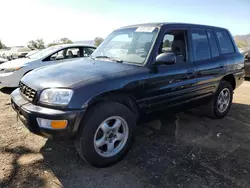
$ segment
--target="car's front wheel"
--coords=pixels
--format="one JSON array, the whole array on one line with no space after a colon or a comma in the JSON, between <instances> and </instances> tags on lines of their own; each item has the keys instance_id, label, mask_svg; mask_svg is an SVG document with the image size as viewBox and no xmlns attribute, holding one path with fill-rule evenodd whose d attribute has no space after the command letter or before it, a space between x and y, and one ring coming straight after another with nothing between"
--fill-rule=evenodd
<instances>
[{"instance_id":1,"label":"car's front wheel","mask_svg":"<svg viewBox=\"0 0 250 188\"><path fill-rule=\"evenodd\" d=\"M99 167L105 167L116 163L127 153L130 148L132 143L133 131L136 123L136 119L132 112L125 106L121 104L114 102L102 102L92 107L87 113L84 119L81 124L82 128L80 132L76 141L76 148L80 156L88 163L94 166Z\"/></svg>"}]
</instances>

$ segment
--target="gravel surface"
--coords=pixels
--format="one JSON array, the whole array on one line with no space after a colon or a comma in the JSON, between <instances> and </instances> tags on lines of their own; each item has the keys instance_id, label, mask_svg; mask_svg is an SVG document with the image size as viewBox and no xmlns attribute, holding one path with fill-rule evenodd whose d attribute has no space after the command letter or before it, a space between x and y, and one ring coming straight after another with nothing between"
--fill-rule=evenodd
<instances>
[{"instance_id":1,"label":"gravel surface","mask_svg":"<svg viewBox=\"0 0 250 188\"><path fill-rule=\"evenodd\" d=\"M20 121L17 122L16 115L10 105L10 98L9 94L10 90L5 89L0 92L0 187L68 187L73 188L86 187L91 188L114 187L130 187L128 188L153 187L208 188L212 187L217 188L228 188L249 187L250 181L250 81L245 81L243 85L235 91L234 99L234 103L228 116L220 120L213 120L202 116L199 109L194 110L183 113L170 114L166 111L154 116L152 121L138 126L134 145L132 149L122 161L112 167L99 169L90 166L80 159L71 143L62 143L54 142L32 134L24 127Z\"/></svg>"}]
</instances>

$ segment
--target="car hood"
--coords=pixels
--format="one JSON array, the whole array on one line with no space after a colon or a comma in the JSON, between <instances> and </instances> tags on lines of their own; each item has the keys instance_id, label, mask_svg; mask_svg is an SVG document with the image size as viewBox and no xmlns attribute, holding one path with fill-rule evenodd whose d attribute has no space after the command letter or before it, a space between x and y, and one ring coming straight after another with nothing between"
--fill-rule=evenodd
<instances>
[{"instance_id":1,"label":"car hood","mask_svg":"<svg viewBox=\"0 0 250 188\"><path fill-rule=\"evenodd\" d=\"M7 68L13 68L20 67L26 65L26 64L34 61L34 59L23 58L19 58L21 59L18 59L10 61L3 63L0 65L0 69Z\"/></svg>"},{"instance_id":2,"label":"car hood","mask_svg":"<svg viewBox=\"0 0 250 188\"><path fill-rule=\"evenodd\" d=\"M50 66L40 68L33 71L24 76L21 81L28 85L30 87L38 90L46 88L57 87L65 87L70 88L74 85L78 83L87 81L98 77L104 80L107 77L112 74L127 71L133 69L138 68L138 66L128 64L105 61L93 60L88 58L78 60Z\"/></svg>"}]
</instances>

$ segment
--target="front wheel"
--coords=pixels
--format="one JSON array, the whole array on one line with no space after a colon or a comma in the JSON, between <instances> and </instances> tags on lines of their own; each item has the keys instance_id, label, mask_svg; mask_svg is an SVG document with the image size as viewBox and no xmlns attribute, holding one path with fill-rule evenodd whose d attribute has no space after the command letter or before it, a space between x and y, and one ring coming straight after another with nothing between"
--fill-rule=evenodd
<instances>
[{"instance_id":1,"label":"front wheel","mask_svg":"<svg viewBox=\"0 0 250 188\"><path fill-rule=\"evenodd\" d=\"M233 98L233 90L232 86L229 82L222 80L214 96L212 101L208 104L207 109L208 115L213 118L217 118L219 119L225 117L229 111L231 107Z\"/></svg>"},{"instance_id":2,"label":"front wheel","mask_svg":"<svg viewBox=\"0 0 250 188\"><path fill-rule=\"evenodd\" d=\"M105 167L116 163L127 153L130 148L132 143L133 131L136 122L136 118L129 109L125 106L121 104L113 102L103 102L94 106L87 112L86 117L81 123L82 128L80 132L76 141L76 148L80 156L88 163L94 166L99 167Z\"/></svg>"}]
</instances>

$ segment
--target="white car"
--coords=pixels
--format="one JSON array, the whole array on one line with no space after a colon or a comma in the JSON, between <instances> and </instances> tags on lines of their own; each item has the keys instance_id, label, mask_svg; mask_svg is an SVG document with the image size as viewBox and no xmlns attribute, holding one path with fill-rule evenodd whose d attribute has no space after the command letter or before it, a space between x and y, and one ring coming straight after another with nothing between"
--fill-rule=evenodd
<instances>
[{"instance_id":1,"label":"white car","mask_svg":"<svg viewBox=\"0 0 250 188\"><path fill-rule=\"evenodd\" d=\"M24 56L27 57L32 55L40 51L38 50L33 50L31 51Z\"/></svg>"},{"instance_id":2,"label":"white car","mask_svg":"<svg viewBox=\"0 0 250 188\"><path fill-rule=\"evenodd\" d=\"M18 87L19 82L24 75L33 70L41 67L55 64L60 63L71 61L76 59L90 56L95 49L95 46L76 44L65 44L63 45L58 45L47 48L25 58L18 59L6 62L7 63L0 64L0 88L7 87Z\"/></svg>"},{"instance_id":3,"label":"white car","mask_svg":"<svg viewBox=\"0 0 250 188\"><path fill-rule=\"evenodd\" d=\"M6 57L10 60L16 59L18 58L25 57L26 54L31 51L31 49L27 47L21 46L14 46L16 47L12 47L9 52L9 55Z\"/></svg>"},{"instance_id":4,"label":"white car","mask_svg":"<svg viewBox=\"0 0 250 188\"><path fill-rule=\"evenodd\" d=\"M0 57L0 64L3 63L7 62L8 60Z\"/></svg>"}]
</instances>

